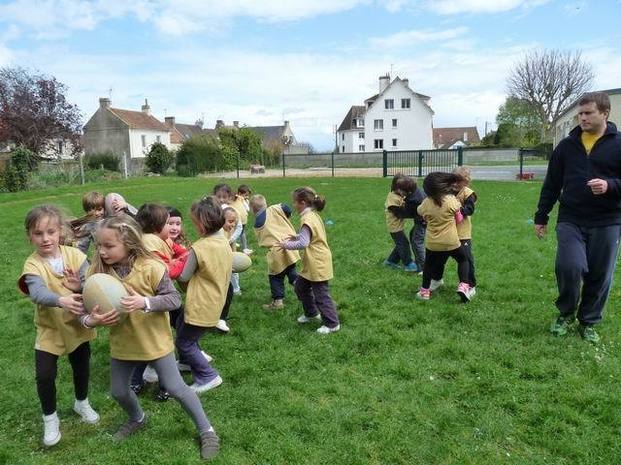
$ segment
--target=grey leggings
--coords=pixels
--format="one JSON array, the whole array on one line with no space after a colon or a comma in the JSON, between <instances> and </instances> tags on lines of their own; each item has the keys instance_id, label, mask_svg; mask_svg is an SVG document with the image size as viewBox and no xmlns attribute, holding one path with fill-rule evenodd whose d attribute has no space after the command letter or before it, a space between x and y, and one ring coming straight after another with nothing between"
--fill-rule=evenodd
<instances>
[{"instance_id":1,"label":"grey leggings","mask_svg":"<svg viewBox=\"0 0 621 465\"><path fill-rule=\"evenodd\" d=\"M155 370L171 396L175 398L192 418L200 433L208 431L211 427L198 396L183 380L178 370L173 352L159 359L148 361ZM130 381L134 368L143 362L119 360L111 358L111 395L116 400L129 416L130 421L140 421L144 414L136 395L130 388Z\"/></svg>"}]
</instances>

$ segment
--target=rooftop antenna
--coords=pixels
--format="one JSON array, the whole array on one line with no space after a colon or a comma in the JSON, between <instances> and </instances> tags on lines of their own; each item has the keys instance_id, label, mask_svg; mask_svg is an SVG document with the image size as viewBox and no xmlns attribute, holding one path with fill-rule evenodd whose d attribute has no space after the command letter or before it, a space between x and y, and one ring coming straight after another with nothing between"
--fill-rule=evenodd
<instances>
[{"instance_id":1,"label":"rooftop antenna","mask_svg":"<svg viewBox=\"0 0 621 465\"><path fill-rule=\"evenodd\" d=\"M113 89L111 86L108 90L109 97L110 101L112 99L112 95Z\"/></svg>"},{"instance_id":2,"label":"rooftop antenna","mask_svg":"<svg viewBox=\"0 0 621 465\"><path fill-rule=\"evenodd\" d=\"M167 110L165 107L164 110L165 118L167 115Z\"/></svg>"},{"instance_id":3,"label":"rooftop antenna","mask_svg":"<svg viewBox=\"0 0 621 465\"><path fill-rule=\"evenodd\" d=\"M394 64L391 64L390 67L390 74L389 76L392 80L393 70Z\"/></svg>"}]
</instances>

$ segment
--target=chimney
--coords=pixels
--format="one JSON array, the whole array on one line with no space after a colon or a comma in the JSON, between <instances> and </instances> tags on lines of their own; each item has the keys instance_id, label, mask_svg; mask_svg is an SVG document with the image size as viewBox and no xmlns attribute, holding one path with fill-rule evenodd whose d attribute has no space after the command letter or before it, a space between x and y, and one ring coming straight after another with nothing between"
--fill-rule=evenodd
<instances>
[{"instance_id":1,"label":"chimney","mask_svg":"<svg viewBox=\"0 0 621 465\"><path fill-rule=\"evenodd\" d=\"M239 121L233 121L233 124L234 128L239 128Z\"/></svg>"},{"instance_id":2,"label":"chimney","mask_svg":"<svg viewBox=\"0 0 621 465\"><path fill-rule=\"evenodd\" d=\"M380 94L387 88L390 83L390 78L389 74L385 74L387 75L381 76L379 78L379 92Z\"/></svg>"},{"instance_id":3,"label":"chimney","mask_svg":"<svg viewBox=\"0 0 621 465\"><path fill-rule=\"evenodd\" d=\"M219 129L224 127L225 126L223 120L217 120L216 122L215 129Z\"/></svg>"},{"instance_id":4,"label":"chimney","mask_svg":"<svg viewBox=\"0 0 621 465\"><path fill-rule=\"evenodd\" d=\"M149 115L151 114L150 109L150 105L149 107L148 102L146 98L145 99L145 104L141 106L141 111L146 114Z\"/></svg>"},{"instance_id":5,"label":"chimney","mask_svg":"<svg viewBox=\"0 0 621 465\"><path fill-rule=\"evenodd\" d=\"M100 108L105 109L110 108L111 104L111 100L108 98L99 98L99 100Z\"/></svg>"},{"instance_id":6,"label":"chimney","mask_svg":"<svg viewBox=\"0 0 621 465\"><path fill-rule=\"evenodd\" d=\"M195 123L195 125L199 127L201 130L203 127L203 125L204 123L202 119L198 119Z\"/></svg>"},{"instance_id":7,"label":"chimney","mask_svg":"<svg viewBox=\"0 0 621 465\"><path fill-rule=\"evenodd\" d=\"M409 87L409 79L405 78L407 79L402 79L403 84L407 87Z\"/></svg>"},{"instance_id":8,"label":"chimney","mask_svg":"<svg viewBox=\"0 0 621 465\"><path fill-rule=\"evenodd\" d=\"M175 117L173 116L168 116L166 117L165 118L165 125L173 129L175 128Z\"/></svg>"},{"instance_id":9,"label":"chimney","mask_svg":"<svg viewBox=\"0 0 621 465\"><path fill-rule=\"evenodd\" d=\"M468 141L468 132L466 131L464 131L463 136L463 141L466 142Z\"/></svg>"}]
</instances>

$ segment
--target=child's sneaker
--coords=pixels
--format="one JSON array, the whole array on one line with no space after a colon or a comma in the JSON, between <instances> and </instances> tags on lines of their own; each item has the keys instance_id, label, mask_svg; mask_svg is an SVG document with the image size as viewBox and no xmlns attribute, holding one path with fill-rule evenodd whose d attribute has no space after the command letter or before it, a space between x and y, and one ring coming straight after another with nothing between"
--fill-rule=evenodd
<instances>
[{"instance_id":1,"label":"child's sneaker","mask_svg":"<svg viewBox=\"0 0 621 465\"><path fill-rule=\"evenodd\" d=\"M194 383L189 387L198 394L205 392L220 386L223 382L222 378L219 375L209 382L202 384Z\"/></svg>"},{"instance_id":2,"label":"child's sneaker","mask_svg":"<svg viewBox=\"0 0 621 465\"><path fill-rule=\"evenodd\" d=\"M280 310L284 308L284 303L282 299L274 299L276 300L272 300L272 302L268 304L264 304L262 307L266 310Z\"/></svg>"},{"instance_id":3,"label":"child's sneaker","mask_svg":"<svg viewBox=\"0 0 621 465\"><path fill-rule=\"evenodd\" d=\"M144 372L143 377L144 381L148 383L153 383L158 382L158 375L156 371L149 365L148 364Z\"/></svg>"},{"instance_id":4,"label":"child's sneaker","mask_svg":"<svg viewBox=\"0 0 621 465\"><path fill-rule=\"evenodd\" d=\"M119 442L124 440L131 435L135 433L141 429L146 425L147 417L143 412L143 418L139 421L134 421L130 420L119 427L117 431L113 436L114 440Z\"/></svg>"},{"instance_id":5,"label":"child's sneaker","mask_svg":"<svg viewBox=\"0 0 621 465\"><path fill-rule=\"evenodd\" d=\"M432 279L430 285L429 290L432 292L436 291L438 289L443 286L444 286L444 282L443 279L437 280Z\"/></svg>"},{"instance_id":6,"label":"child's sneaker","mask_svg":"<svg viewBox=\"0 0 621 465\"><path fill-rule=\"evenodd\" d=\"M418 273L419 271L419 269L416 263L414 262L412 262L410 263L404 267L404 271L409 272Z\"/></svg>"},{"instance_id":7,"label":"child's sneaker","mask_svg":"<svg viewBox=\"0 0 621 465\"><path fill-rule=\"evenodd\" d=\"M246 248L242 250L243 253L249 256L253 254L253 250L251 249Z\"/></svg>"},{"instance_id":8,"label":"child's sneaker","mask_svg":"<svg viewBox=\"0 0 621 465\"><path fill-rule=\"evenodd\" d=\"M600 341L600 337L596 331L593 326L580 324L578 328L579 333L583 340L592 344L598 344Z\"/></svg>"},{"instance_id":9,"label":"child's sneaker","mask_svg":"<svg viewBox=\"0 0 621 465\"><path fill-rule=\"evenodd\" d=\"M420 300L426 301L430 300L431 296L431 290L427 288L423 288L421 287L417 293L416 298Z\"/></svg>"},{"instance_id":10,"label":"child's sneaker","mask_svg":"<svg viewBox=\"0 0 621 465\"><path fill-rule=\"evenodd\" d=\"M230 329L228 326L226 321L222 319L221 319L217 321L216 327L217 329L223 332L229 333Z\"/></svg>"},{"instance_id":11,"label":"child's sneaker","mask_svg":"<svg viewBox=\"0 0 621 465\"><path fill-rule=\"evenodd\" d=\"M384 259L383 265L389 267L397 269L401 269L401 266L398 264L388 260L387 258L385 261Z\"/></svg>"},{"instance_id":12,"label":"child's sneaker","mask_svg":"<svg viewBox=\"0 0 621 465\"><path fill-rule=\"evenodd\" d=\"M144 387L144 384L130 384L130 389L137 395L139 395L142 391Z\"/></svg>"},{"instance_id":13,"label":"child's sneaker","mask_svg":"<svg viewBox=\"0 0 621 465\"><path fill-rule=\"evenodd\" d=\"M219 450L219 438L216 433L212 430L200 433L201 453L201 458L205 459L209 459L214 457L218 454Z\"/></svg>"},{"instance_id":14,"label":"child's sneaker","mask_svg":"<svg viewBox=\"0 0 621 465\"><path fill-rule=\"evenodd\" d=\"M242 293L241 289L237 289L233 291L233 293L235 296L239 296L243 294Z\"/></svg>"},{"instance_id":15,"label":"child's sneaker","mask_svg":"<svg viewBox=\"0 0 621 465\"><path fill-rule=\"evenodd\" d=\"M555 336L565 336L574 324L575 320L574 315L564 316L560 315L552 324L550 328L550 332Z\"/></svg>"},{"instance_id":16,"label":"child's sneaker","mask_svg":"<svg viewBox=\"0 0 621 465\"><path fill-rule=\"evenodd\" d=\"M318 312L318 314L311 317L305 316L307 315L302 315L297 318L297 322L301 324L303 324L311 322L314 320L321 320L321 316Z\"/></svg>"},{"instance_id":17,"label":"child's sneaker","mask_svg":"<svg viewBox=\"0 0 621 465\"><path fill-rule=\"evenodd\" d=\"M170 396L169 392L164 389L161 389L161 387L155 397L155 400L160 402L164 402L168 400L170 397Z\"/></svg>"},{"instance_id":18,"label":"child's sneaker","mask_svg":"<svg viewBox=\"0 0 621 465\"><path fill-rule=\"evenodd\" d=\"M99 414L90 406L88 399L83 400L81 401L76 399L74 405L73 409L81 418L83 422L90 424L95 424L99 422L100 418Z\"/></svg>"},{"instance_id":19,"label":"child's sneaker","mask_svg":"<svg viewBox=\"0 0 621 465\"><path fill-rule=\"evenodd\" d=\"M470 301L472 297L469 284L468 284L464 282L460 282L457 288L457 293L463 302L466 303Z\"/></svg>"},{"instance_id":20,"label":"child's sneaker","mask_svg":"<svg viewBox=\"0 0 621 465\"><path fill-rule=\"evenodd\" d=\"M45 446L50 447L58 443L61 438L61 434L59 429L60 423L59 418L56 411L49 415L43 415L44 430L43 443Z\"/></svg>"},{"instance_id":21,"label":"child's sneaker","mask_svg":"<svg viewBox=\"0 0 621 465\"><path fill-rule=\"evenodd\" d=\"M322 334L327 334L339 331L340 329L340 324L334 327L330 327L323 325L316 330L317 333Z\"/></svg>"},{"instance_id":22,"label":"child's sneaker","mask_svg":"<svg viewBox=\"0 0 621 465\"><path fill-rule=\"evenodd\" d=\"M182 372L189 372L191 371L191 367L187 364L179 361L177 361L177 366L179 371ZM203 351L201 351L201 353L207 361L208 362L212 362L214 358L210 356L210 355Z\"/></svg>"}]
</instances>

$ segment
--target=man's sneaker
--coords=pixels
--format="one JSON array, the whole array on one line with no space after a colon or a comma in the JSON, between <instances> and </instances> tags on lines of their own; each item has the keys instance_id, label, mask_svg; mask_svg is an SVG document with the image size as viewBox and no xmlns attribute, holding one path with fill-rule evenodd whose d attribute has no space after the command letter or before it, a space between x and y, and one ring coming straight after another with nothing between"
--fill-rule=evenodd
<instances>
[{"instance_id":1,"label":"man's sneaker","mask_svg":"<svg viewBox=\"0 0 621 465\"><path fill-rule=\"evenodd\" d=\"M203 384L199 384L195 383L190 386L191 389L198 394L208 391L217 387L221 385L223 381L219 375L209 382Z\"/></svg>"},{"instance_id":2,"label":"man's sneaker","mask_svg":"<svg viewBox=\"0 0 621 465\"><path fill-rule=\"evenodd\" d=\"M470 301L472 297L469 284L468 284L464 282L460 282L457 288L457 293L463 302L465 303Z\"/></svg>"},{"instance_id":3,"label":"man's sneaker","mask_svg":"<svg viewBox=\"0 0 621 465\"><path fill-rule=\"evenodd\" d=\"M90 424L95 424L99 422L100 418L99 414L93 409L87 399L80 401L76 399L74 403L73 409L81 418L83 422Z\"/></svg>"},{"instance_id":4,"label":"man's sneaker","mask_svg":"<svg viewBox=\"0 0 621 465\"><path fill-rule=\"evenodd\" d=\"M265 304L261 307L266 310L280 310L284 308L284 303L282 299L277 299L273 300L269 304Z\"/></svg>"},{"instance_id":5,"label":"man's sneaker","mask_svg":"<svg viewBox=\"0 0 621 465\"><path fill-rule=\"evenodd\" d=\"M317 333L322 334L327 334L339 331L340 329L340 324L334 327L330 327L323 325L316 330Z\"/></svg>"},{"instance_id":6,"label":"man's sneaker","mask_svg":"<svg viewBox=\"0 0 621 465\"><path fill-rule=\"evenodd\" d=\"M416 296L417 299L426 301L431 299L431 290L429 289L423 288L421 287L417 293Z\"/></svg>"},{"instance_id":7,"label":"man's sneaker","mask_svg":"<svg viewBox=\"0 0 621 465\"><path fill-rule=\"evenodd\" d=\"M153 383L158 382L158 375L156 371L149 365L147 365L143 375L143 380L148 383Z\"/></svg>"},{"instance_id":8,"label":"man's sneaker","mask_svg":"<svg viewBox=\"0 0 621 465\"><path fill-rule=\"evenodd\" d=\"M419 269L416 263L414 262L412 262L410 263L404 267L404 271L408 272L417 273L419 272Z\"/></svg>"},{"instance_id":9,"label":"man's sneaker","mask_svg":"<svg viewBox=\"0 0 621 465\"><path fill-rule=\"evenodd\" d=\"M561 315L553 322L550 328L551 333L556 336L565 336L571 328L575 322L575 318L573 315L569 316L563 316Z\"/></svg>"},{"instance_id":10,"label":"man's sneaker","mask_svg":"<svg viewBox=\"0 0 621 465\"><path fill-rule=\"evenodd\" d=\"M321 316L318 312L318 314L311 317L305 316L307 315L302 315L297 318L297 322L301 324L303 324L311 322L315 320L321 320Z\"/></svg>"},{"instance_id":11,"label":"man's sneaker","mask_svg":"<svg viewBox=\"0 0 621 465\"><path fill-rule=\"evenodd\" d=\"M141 429L146 425L147 418L144 413L142 420L138 421L129 421L122 425L113 436L114 440L119 442L124 440L131 435L135 433Z\"/></svg>"},{"instance_id":12,"label":"man's sneaker","mask_svg":"<svg viewBox=\"0 0 621 465\"><path fill-rule=\"evenodd\" d=\"M583 340L590 343L594 344L598 344L600 340L600 337L596 331L593 326L586 325L580 324L578 328L580 334Z\"/></svg>"},{"instance_id":13,"label":"man's sneaker","mask_svg":"<svg viewBox=\"0 0 621 465\"><path fill-rule=\"evenodd\" d=\"M45 446L50 447L58 443L61 438L61 434L59 429L60 423L59 418L56 411L50 415L43 415L44 430L43 443Z\"/></svg>"},{"instance_id":14,"label":"man's sneaker","mask_svg":"<svg viewBox=\"0 0 621 465\"><path fill-rule=\"evenodd\" d=\"M170 396L169 392L164 389L159 388L157 395L156 393L155 399L156 401L163 402L167 401L170 397Z\"/></svg>"},{"instance_id":15,"label":"man's sneaker","mask_svg":"<svg viewBox=\"0 0 621 465\"><path fill-rule=\"evenodd\" d=\"M444 286L444 282L443 279L437 280L432 279L430 285L429 289L432 293L433 292Z\"/></svg>"},{"instance_id":16,"label":"man's sneaker","mask_svg":"<svg viewBox=\"0 0 621 465\"><path fill-rule=\"evenodd\" d=\"M130 384L130 389L137 395L139 395L142 391L143 390L145 385L143 384Z\"/></svg>"},{"instance_id":17,"label":"man's sneaker","mask_svg":"<svg viewBox=\"0 0 621 465\"><path fill-rule=\"evenodd\" d=\"M177 364L178 370L181 372L190 372L192 368L188 364L178 361ZM201 353L207 361L207 362L211 362L213 361L213 357L212 357L204 351L201 351Z\"/></svg>"},{"instance_id":18,"label":"man's sneaker","mask_svg":"<svg viewBox=\"0 0 621 465\"><path fill-rule=\"evenodd\" d=\"M200 434L201 452L201 458L205 459L209 459L214 457L218 454L220 445L219 444L219 438L215 432L216 431L211 430Z\"/></svg>"},{"instance_id":19,"label":"man's sneaker","mask_svg":"<svg viewBox=\"0 0 621 465\"><path fill-rule=\"evenodd\" d=\"M389 267L397 269L401 269L401 266L398 264L393 262L386 259L385 261L384 259L383 265Z\"/></svg>"},{"instance_id":20,"label":"man's sneaker","mask_svg":"<svg viewBox=\"0 0 621 465\"><path fill-rule=\"evenodd\" d=\"M226 321L222 319L221 319L217 321L216 327L217 329L223 332L229 332L230 330L230 328L228 326Z\"/></svg>"}]
</instances>

